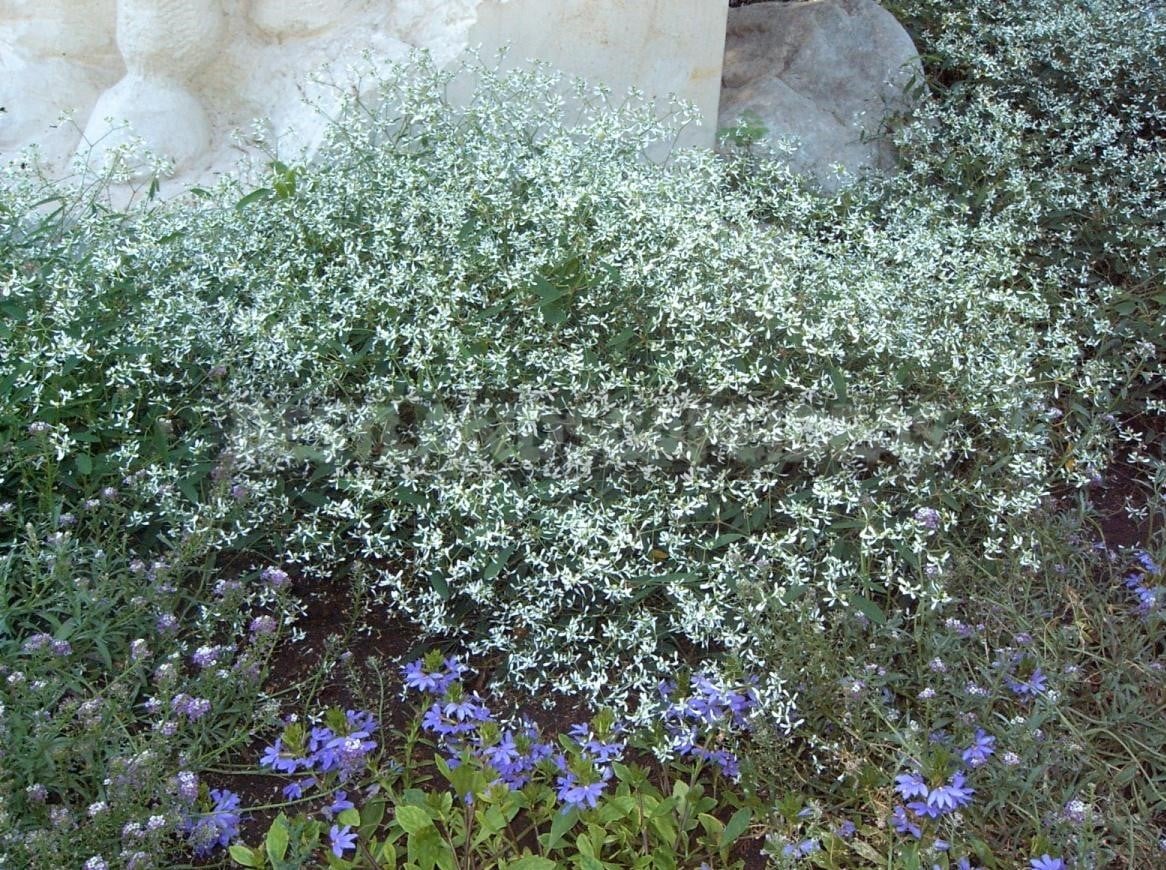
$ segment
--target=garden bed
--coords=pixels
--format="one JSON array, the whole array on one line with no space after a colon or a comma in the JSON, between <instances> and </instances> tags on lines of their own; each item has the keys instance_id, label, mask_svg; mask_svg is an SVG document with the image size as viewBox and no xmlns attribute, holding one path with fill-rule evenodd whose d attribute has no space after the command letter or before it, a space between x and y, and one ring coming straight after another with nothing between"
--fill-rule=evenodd
<instances>
[{"instance_id":1,"label":"garden bed","mask_svg":"<svg viewBox=\"0 0 1166 870\"><path fill-rule=\"evenodd\" d=\"M480 867L729 865L738 860L837 867L1155 866L1166 821L1166 652L1162 648L1164 286L1163 23L1117 0L1006 10L991 2L890 4L923 48L933 95L894 131L905 169L826 196L759 145L650 163L650 144L675 133L644 104L612 109L599 93L581 121L563 116L551 73L482 74L482 91L466 106L445 102L446 75L421 61L380 81L383 103L348 105L317 164L273 163L264 177L118 213L99 188L68 189L16 171L0 193L0 584L1 861L16 867L137 867L268 861L259 844L290 866L393 866L389 856ZM498 755L523 714L541 727L520 752ZM473 669L446 684L401 688L456 665ZM314 770L306 801L277 792Z\"/></svg>"}]
</instances>

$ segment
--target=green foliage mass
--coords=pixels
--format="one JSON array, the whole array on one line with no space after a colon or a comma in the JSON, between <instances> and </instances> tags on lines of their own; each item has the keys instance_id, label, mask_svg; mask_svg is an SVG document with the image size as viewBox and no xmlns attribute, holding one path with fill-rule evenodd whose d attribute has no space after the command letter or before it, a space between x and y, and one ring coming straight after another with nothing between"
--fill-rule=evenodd
<instances>
[{"instance_id":1,"label":"green foliage mass","mask_svg":"<svg viewBox=\"0 0 1166 870\"><path fill-rule=\"evenodd\" d=\"M119 212L97 191L11 174L0 191L0 693L5 749L0 779L8 854L67 866L116 848L120 825L173 804L172 776L185 765L209 765L270 711L255 698L270 640L247 629L252 616L293 622L297 608L258 580L264 566L283 565L309 586L362 576L372 623L402 617L422 636L459 643L516 692L580 696L652 721L654 708L635 699L682 665L751 668L775 735L828 727L806 711L832 703L840 671L816 685L783 645L791 624L824 634L857 613L876 625L927 627L926 613L983 592L969 577L1004 583L1047 570L1058 546L1077 556L1089 529L1050 541L1050 505L1077 503L1089 518L1089 485L1121 456L1160 487L1166 243L1166 15L1156 3L1098 0L1014 4L893 0L925 56L927 97L913 117L887 120L904 169L824 197L746 136L728 156L684 152L656 165L643 152L675 131L641 104L612 109L606 93L581 86L569 110L554 74L477 72L482 87L466 104L447 102L448 75L421 61L383 76L343 109L318 160L276 162L255 188L236 182ZM1161 812L1160 735L1138 730L1118 689L1096 726L1071 718L1075 742L1099 747L1083 784L1099 790L1135 746L1151 761L1126 784L1139 818ZM1012 801L1018 837L1051 844L1039 813ZM1139 635L1103 647L1108 657L1162 655ZM142 771L119 804L106 781L136 758ZM177 695L213 701L214 712L197 721L174 714ZM888 782L871 773L861 799L889 806ZM219 667L185 671L201 647L223 647ZM139 845L147 853L178 835L174 818ZM1129 819L1112 827L1148 853ZM960 712L952 705L925 727L946 727ZM1003 855L1028 849L1001 832ZM886 768L888 754L871 748L871 766ZM1146 523L1153 509L1128 505Z\"/></svg>"}]
</instances>

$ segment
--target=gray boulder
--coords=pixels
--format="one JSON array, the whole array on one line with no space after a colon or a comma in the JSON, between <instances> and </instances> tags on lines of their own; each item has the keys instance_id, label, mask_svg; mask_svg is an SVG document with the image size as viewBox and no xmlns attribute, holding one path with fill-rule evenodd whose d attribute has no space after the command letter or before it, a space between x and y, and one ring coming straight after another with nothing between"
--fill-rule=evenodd
<instances>
[{"instance_id":1,"label":"gray boulder","mask_svg":"<svg viewBox=\"0 0 1166 870\"><path fill-rule=\"evenodd\" d=\"M761 3L729 9L719 122L726 129L744 119L765 129L763 141L792 137L800 146L789 159L795 170L817 177L825 188L836 189L847 181L831 168L840 163L851 176L870 168L892 170L897 163L893 145L876 137L887 114L908 111L912 104L904 89L913 81L922 82L922 68L912 39L894 17L873 0L815 0L799 3Z\"/></svg>"}]
</instances>

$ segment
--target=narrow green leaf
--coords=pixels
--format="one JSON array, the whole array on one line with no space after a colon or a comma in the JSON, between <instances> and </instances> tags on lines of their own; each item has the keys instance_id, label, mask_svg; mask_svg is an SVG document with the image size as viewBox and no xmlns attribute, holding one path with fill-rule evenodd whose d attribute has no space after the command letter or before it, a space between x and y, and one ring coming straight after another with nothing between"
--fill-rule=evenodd
<instances>
[{"instance_id":1,"label":"narrow green leaf","mask_svg":"<svg viewBox=\"0 0 1166 870\"><path fill-rule=\"evenodd\" d=\"M546 844L548 850L556 847L567 833L571 830L579 819L580 813L573 809L565 813L560 812L555 815Z\"/></svg>"},{"instance_id":2,"label":"narrow green leaf","mask_svg":"<svg viewBox=\"0 0 1166 870\"><path fill-rule=\"evenodd\" d=\"M447 581L439 574L434 572L429 575L429 580L431 587L438 595L442 601L448 601L450 597L450 590Z\"/></svg>"},{"instance_id":3,"label":"narrow green leaf","mask_svg":"<svg viewBox=\"0 0 1166 870\"><path fill-rule=\"evenodd\" d=\"M617 762L612 762L612 769L619 780L623 782L628 782L632 780L634 775L631 770L624 764Z\"/></svg>"},{"instance_id":4,"label":"narrow green leaf","mask_svg":"<svg viewBox=\"0 0 1166 870\"><path fill-rule=\"evenodd\" d=\"M887 621L884 613L881 608L872 601L857 593L850 593L849 596L850 603L873 623L877 625L884 625Z\"/></svg>"},{"instance_id":5,"label":"narrow green leaf","mask_svg":"<svg viewBox=\"0 0 1166 870\"><path fill-rule=\"evenodd\" d=\"M672 796L660 802L649 814L652 818L665 816L672 812L678 804L678 798Z\"/></svg>"},{"instance_id":6,"label":"narrow green leaf","mask_svg":"<svg viewBox=\"0 0 1166 870\"><path fill-rule=\"evenodd\" d=\"M855 838L848 842L850 849L869 862L869 866L875 866L886 865L886 860L884 856L880 856L878 852L870 845L863 840Z\"/></svg>"},{"instance_id":7,"label":"narrow green leaf","mask_svg":"<svg viewBox=\"0 0 1166 870\"><path fill-rule=\"evenodd\" d=\"M363 829L375 829L383 819L386 808L386 803L382 800L373 800L364 805L360 812L360 827Z\"/></svg>"},{"instance_id":8,"label":"narrow green leaf","mask_svg":"<svg viewBox=\"0 0 1166 870\"><path fill-rule=\"evenodd\" d=\"M564 287L556 286L540 276L535 278L532 289L540 299L541 304L545 305L552 302L556 301L564 296L570 291L570 287Z\"/></svg>"},{"instance_id":9,"label":"narrow green leaf","mask_svg":"<svg viewBox=\"0 0 1166 870\"><path fill-rule=\"evenodd\" d=\"M623 349L636 334L636 329L633 327L627 327L611 338L607 342L607 347L609 351L617 351Z\"/></svg>"},{"instance_id":10,"label":"narrow green leaf","mask_svg":"<svg viewBox=\"0 0 1166 870\"><path fill-rule=\"evenodd\" d=\"M200 496L197 486L190 478L179 480L178 485L179 490L194 504L200 504Z\"/></svg>"},{"instance_id":11,"label":"narrow green leaf","mask_svg":"<svg viewBox=\"0 0 1166 870\"><path fill-rule=\"evenodd\" d=\"M836 366L831 364L825 368L830 379L838 400L845 403L848 399L848 395L846 377L844 372Z\"/></svg>"},{"instance_id":12,"label":"narrow green leaf","mask_svg":"<svg viewBox=\"0 0 1166 870\"><path fill-rule=\"evenodd\" d=\"M746 538L746 535L738 533L726 533L715 538L706 548L709 551L713 551L732 543Z\"/></svg>"},{"instance_id":13,"label":"narrow green leaf","mask_svg":"<svg viewBox=\"0 0 1166 870\"><path fill-rule=\"evenodd\" d=\"M397 868L397 853L396 848L392 843L386 842L381 846L378 858L382 865L388 868Z\"/></svg>"},{"instance_id":14,"label":"narrow green leaf","mask_svg":"<svg viewBox=\"0 0 1166 870\"><path fill-rule=\"evenodd\" d=\"M272 823L268 831L265 842L267 854L275 861L284 861L289 843L289 835L286 816L281 812Z\"/></svg>"},{"instance_id":15,"label":"narrow green leaf","mask_svg":"<svg viewBox=\"0 0 1166 870\"><path fill-rule=\"evenodd\" d=\"M488 582L495 579L508 562L510 557L514 551L514 546L508 546L499 551L482 571L482 580Z\"/></svg>"},{"instance_id":16,"label":"narrow green leaf","mask_svg":"<svg viewBox=\"0 0 1166 870\"><path fill-rule=\"evenodd\" d=\"M507 865L507 870L555 870L559 865L555 862L545 857L532 855L526 855Z\"/></svg>"},{"instance_id":17,"label":"narrow green leaf","mask_svg":"<svg viewBox=\"0 0 1166 870\"><path fill-rule=\"evenodd\" d=\"M274 191L269 188L259 188L241 198L236 204L235 209L241 211L250 205L267 199L274 195Z\"/></svg>"},{"instance_id":18,"label":"narrow green leaf","mask_svg":"<svg viewBox=\"0 0 1166 870\"><path fill-rule=\"evenodd\" d=\"M566 321L568 317L566 309L561 304L547 304L540 306L540 311L543 317L544 322L548 325L555 326L560 325Z\"/></svg>"},{"instance_id":19,"label":"narrow green leaf","mask_svg":"<svg viewBox=\"0 0 1166 870\"><path fill-rule=\"evenodd\" d=\"M297 493L300 499L312 507L324 507L327 503L327 498L321 494L317 492L309 490L303 490Z\"/></svg>"},{"instance_id":20,"label":"narrow green leaf","mask_svg":"<svg viewBox=\"0 0 1166 870\"><path fill-rule=\"evenodd\" d=\"M431 825L416 834L410 834L407 841L407 847L409 859L423 870L431 870L435 866L440 867L444 870L454 870L455 864L450 845L444 841L436 829Z\"/></svg>"},{"instance_id":21,"label":"narrow green leaf","mask_svg":"<svg viewBox=\"0 0 1166 870\"><path fill-rule=\"evenodd\" d=\"M676 858L671 849L666 846L659 846L652 852L652 864L653 870L676 870L677 866Z\"/></svg>"},{"instance_id":22,"label":"narrow green leaf","mask_svg":"<svg viewBox=\"0 0 1166 870\"><path fill-rule=\"evenodd\" d=\"M669 817L657 816L650 819L649 823L651 828L655 831L664 842L672 843L676 840L677 834L676 828Z\"/></svg>"},{"instance_id":23,"label":"narrow green leaf","mask_svg":"<svg viewBox=\"0 0 1166 870\"><path fill-rule=\"evenodd\" d=\"M721 848L727 848L741 836L749 826L752 816L752 810L746 807L740 809L732 816L722 832L720 843Z\"/></svg>"}]
</instances>

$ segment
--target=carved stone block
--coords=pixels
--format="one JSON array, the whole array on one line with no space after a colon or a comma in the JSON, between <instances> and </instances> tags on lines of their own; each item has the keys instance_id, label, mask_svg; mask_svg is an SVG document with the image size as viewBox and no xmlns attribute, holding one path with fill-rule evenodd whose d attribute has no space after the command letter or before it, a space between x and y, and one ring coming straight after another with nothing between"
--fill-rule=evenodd
<instances>
[{"instance_id":1,"label":"carved stone block","mask_svg":"<svg viewBox=\"0 0 1166 870\"><path fill-rule=\"evenodd\" d=\"M404 60L412 48L427 48L439 64L449 64L469 46L481 46L485 60L503 45L511 45L508 64L534 58L610 86L616 95L633 86L661 99L673 93L697 103L707 121L703 129L686 131L684 144L713 145L727 6L718 0L267 0L39 0L0 0L0 137L0 160L31 142L49 143L51 119L70 103L85 131L80 143L75 129L45 151L49 170L63 170L72 146L94 166L133 158L135 144L171 163L179 181L196 183L230 169L241 154L233 131L251 129L259 118L266 124L266 145L287 154L318 144L324 121L303 98L334 99L351 83L349 69L367 51L386 62ZM142 179L154 170L154 161L143 159L129 166Z\"/></svg>"}]
</instances>

